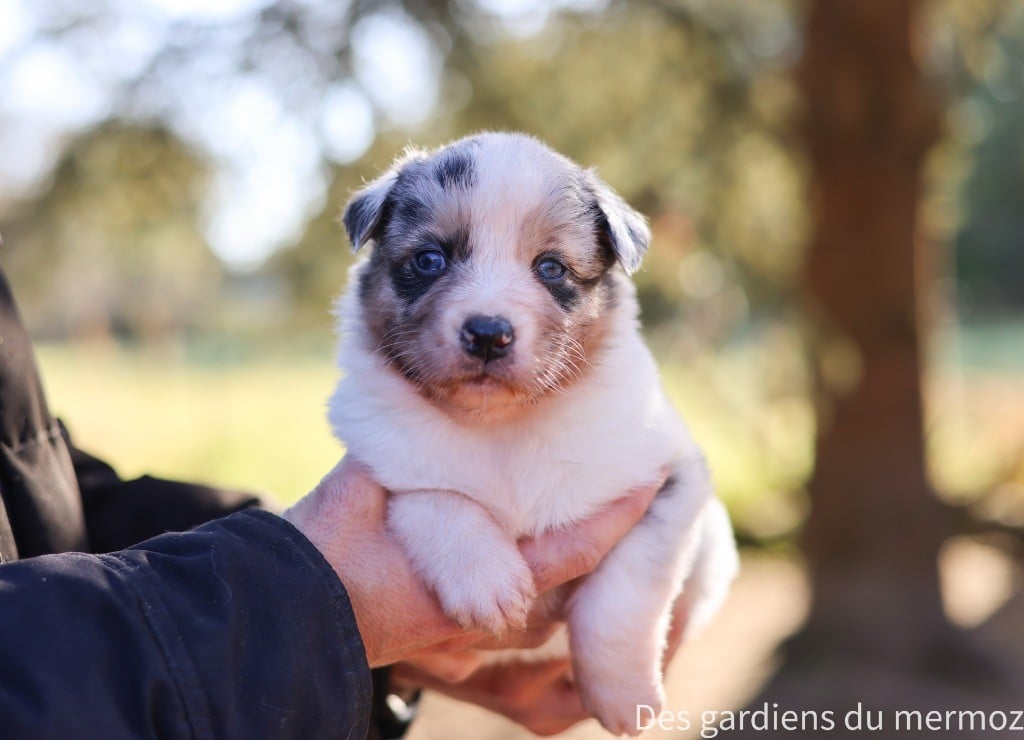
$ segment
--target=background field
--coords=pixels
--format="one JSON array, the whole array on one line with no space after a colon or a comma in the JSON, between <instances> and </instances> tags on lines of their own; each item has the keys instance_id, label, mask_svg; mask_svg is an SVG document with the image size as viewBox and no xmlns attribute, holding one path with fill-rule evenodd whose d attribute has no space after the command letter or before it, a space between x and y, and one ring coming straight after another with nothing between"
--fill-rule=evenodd
<instances>
[{"instance_id":1,"label":"background field","mask_svg":"<svg viewBox=\"0 0 1024 740\"><path fill-rule=\"evenodd\" d=\"M314 347L311 339L290 353L231 343L130 348L116 343L43 343L37 349L54 410L64 418L79 444L112 462L125 476L151 474L266 492L285 503L307 491L342 453L325 419L325 402L337 378L331 351L333 338L325 331ZM780 332L768 333L681 361L663 360L662 371L667 388L708 454L719 492L727 502L745 539L771 543L792 533L807 506L800 488L811 463L813 416L809 403L787 379L794 372L795 338ZM933 476L948 499L964 501L1001 486L1008 503L1019 502L1024 490L1024 355L1024 326L1002 323L947 334L936 342L928 386L928 438Z\"/></svg>"}]
</instances>

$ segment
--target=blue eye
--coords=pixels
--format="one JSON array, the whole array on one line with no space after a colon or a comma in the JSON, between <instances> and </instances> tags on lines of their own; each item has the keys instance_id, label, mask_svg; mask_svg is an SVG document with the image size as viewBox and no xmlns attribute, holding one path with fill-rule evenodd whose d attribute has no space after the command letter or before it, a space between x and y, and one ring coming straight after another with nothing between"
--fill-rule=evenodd
<instances>
[{"instance_id":1,"label":"blue eye","mask_svg":"<svg viewBox=\"0 0 1024 740\"><path fill-rule=\"evenodd\" d=\"M413 263L418 271L424 274L433 275L442 272L447 266L447 260L444 254L440 251L436 249L425 249L418 252L413 259Z\"/></svg>"},{"instance_id":2,"label":"blue eye","mask_svg":"<svg viewBox=\"0 0 1024 740\"><path fill-rule=\"evenodd\" d=\"M550 281L555 281L559 280L565 276L567 269L562 263L552 258L546 258L538 263L535 268L537 273L543 280Z\"/></svg>"}]
</instances>

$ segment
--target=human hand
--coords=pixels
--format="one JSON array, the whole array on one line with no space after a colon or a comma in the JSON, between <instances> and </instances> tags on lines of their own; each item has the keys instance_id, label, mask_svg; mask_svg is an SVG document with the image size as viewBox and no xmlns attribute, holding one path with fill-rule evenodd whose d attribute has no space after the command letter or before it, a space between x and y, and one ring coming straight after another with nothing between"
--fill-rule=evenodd
<instances>
[{"instance_id":1,"label":"human hand","mask_svg":"<svg viewBox=\"0 0 1024 740\"><path fill-rule=\"evenodd\" d=\"M387 492L369 477L367 469L346 458L323 479L313 491L282 514L322 552L347 589L370 666L377 667L431 651L460 652L482 641L484 634L468 632L446 617L432 593L421 583L401 547L386 526ZM606 554L643 515L665 477L634 490L589 519L563 531L550 533L519 543L521 551L534 576L539 595L592 571ZM532 620L535 638L544 631L543 618Z\"/></svg>"},{"instance_id":2,"label":"human hand","mask_svg":"<svg viewBox=\"0 0 1024 740\"><path fill-rule=\"evenodd\" d=\"M435 690L452 698L477 705L510 719L536 735L550 736L560 733L591 717L583 706L572 677L569 657L534 662L530 661L505 662L484 665L484 651L477 649L468 649L456 652L440 652L416 656L393 667L390 680L396 688L425 688ZM663 673L678 650L685 630L687 617L685 600L680 596L674 607L663 660Z\"/></svg>"},{"instance_id":3,"label":"human hand","mask_svg":"<svg viewBox=\"0 0 1024 740\"><path fill-rule=\"evenodd\" d=\"M571 677L570 659L566 657L534 662L516 662L485 665L474 671L470 677L454 683L436 675L431 670L408 662L400 663L392 668L391 681L393 686L432 689L458 700L474 704L501 715L524 727L534 734L542 736L555 735L588 718Z\"/></svg>"}]
</instances>

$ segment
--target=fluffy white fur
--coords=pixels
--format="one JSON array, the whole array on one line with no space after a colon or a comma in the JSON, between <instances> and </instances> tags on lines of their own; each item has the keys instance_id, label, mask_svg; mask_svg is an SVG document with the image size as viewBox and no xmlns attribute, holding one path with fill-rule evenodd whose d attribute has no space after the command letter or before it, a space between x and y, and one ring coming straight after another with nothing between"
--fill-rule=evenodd
<instances>
[{"instance_id":1,"label":"fluffy white fur","mask_svg":"<svg viewBox=\"0 0 1024 740\"><path fill-rule=\"evenodd\" d=\"M575 675L586 705L610 732L635 734L636 704L658 707L664 702L660 663L671 606L681 591L688 604L689 628L707 620L724 598L737 564L729 521L715 499L702 455L661 389L656 364L638 332L636 295L627 281L598 350L576 380L516 414L488 421L448 413L423 395L385 359L366 330L366 318L355 288L365 264L354 268L352 287L338 304L341 338L338 362L344 374L329 404L329 418L337 435L393 494L389 518L420 574L436 592L446 612L458 621L498 632L523 622L535 598L532 577L514 541L584 519L641 482L655 480L661 467L671 465L672 477L643 520L621 541L571 597L568 623ZM510 248L524 221L548 196L551 169L562 164L548 151L493 140L477 157L472 203L474 274L452 289L439 336L453 335L468 313L513 316L518 346L527 357L535 330L531 304L539 299L531 285L535 282Z\"/></svg>"}]
</instances>

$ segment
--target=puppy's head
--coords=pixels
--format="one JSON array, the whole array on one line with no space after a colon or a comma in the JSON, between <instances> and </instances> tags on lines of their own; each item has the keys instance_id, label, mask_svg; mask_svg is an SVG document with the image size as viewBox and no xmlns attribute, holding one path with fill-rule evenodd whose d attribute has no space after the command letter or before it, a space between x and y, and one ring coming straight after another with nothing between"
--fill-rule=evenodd
<instances>
[{"instance_id":1,"label":"puppy's head","mask_svg":"<svg viewBox=\"0 0 1024 740\"><path fill-rule=\"evenodd\" d=\"M355 251L372 242L372 256L358 268L358 295L371 345L424 396L451 412L481 417L509 415L572 383L584 374L608 330L626 278L639 264L650 240L645 220L596 177L528 136L513 134L483 134L455 142L432 153L410 151L383 176L357 193L346 208L342 218Z\"/></svg>"}]
</instances>

